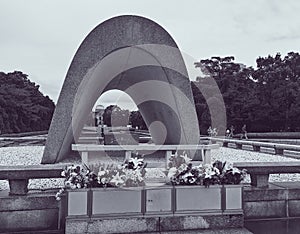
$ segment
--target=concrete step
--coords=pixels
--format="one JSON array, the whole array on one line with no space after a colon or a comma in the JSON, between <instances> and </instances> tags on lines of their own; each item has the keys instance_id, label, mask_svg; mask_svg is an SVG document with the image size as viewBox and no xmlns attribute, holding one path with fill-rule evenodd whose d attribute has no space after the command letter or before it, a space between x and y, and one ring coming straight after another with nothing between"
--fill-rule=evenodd
<instances>
[{"instance_id":1,"label":"concrete step","mask_svg":"<svg viewBox=\"0 0 300 234\"><path fill-rule=\"evenodd\" d=\"M10 232L12 231L8 232L0 232L2 234L63 234L64 232L64 230L36 230L32 231L24 231Z\"/></svg>"}]
</instances>

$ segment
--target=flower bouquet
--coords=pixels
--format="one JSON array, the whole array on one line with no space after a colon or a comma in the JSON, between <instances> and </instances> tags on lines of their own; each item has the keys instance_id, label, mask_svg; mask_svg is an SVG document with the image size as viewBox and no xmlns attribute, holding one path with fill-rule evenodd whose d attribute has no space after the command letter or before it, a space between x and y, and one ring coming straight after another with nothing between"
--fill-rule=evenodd
<instances>
[{"instance_id":1,"label":"flower bouquet","mask_svg":"<svg viewBox=\"0 0 300 234\"><path fill-rule=\"evenodd\" d=\"M175 155L170 158L169 167L167 176L171 184L176 185L203 185L206 187L217 184L221 185L226 184L238 184L245 178L246 174L246 169L240 170L234 167L232 163L226 162L217 161L211 165L207 164L203 166L201 165L197 166L193 166L190 159L186 153L179 155L176 151Z\"/></svg>"},{"instance_id":2,"label":"flower bouquet","mask_svg":"<svg viewBox=\"0 0 300 234\"><path fill-rule=\"evenodd\" d=\"M99 187L129 187L144 186L145 184L144 179L146 171L146 165L143 160L143 159L135 157L127 160L121 165L111 164L103 164L91 165L90 169L87 165L79 166L68 166L62 171L61 175L65 178L64 183L64 187L60 189L56 195L56 199L60 200L62 195L65 191L67 189L94 188Z\"/></svg>"}]
</instances>

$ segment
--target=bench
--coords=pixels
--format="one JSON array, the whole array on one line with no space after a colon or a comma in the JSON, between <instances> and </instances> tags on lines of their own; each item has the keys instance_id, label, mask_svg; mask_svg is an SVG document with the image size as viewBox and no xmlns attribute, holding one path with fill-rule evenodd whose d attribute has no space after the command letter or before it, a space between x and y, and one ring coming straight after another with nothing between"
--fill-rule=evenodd
<instances>
[{"instance_id":1,"label":"bench","mask_svg":"<svg viewBox=\"0 0 300 234\"><path fill-rule=\"evenodd\" d=\"M237 149L242 149L242 146L245 145L249 145L253 147L253 151L259 152L261 147L269 148L273 148L275 150L275 154L279 155L283 155L284 151L285 150L296 151L300 151L300 145L295 145L276 143L266 142L262 142L245 140L241 140L218 138L211 138L209 139L213 142L222 142L223 146L224 147L228 147L228 144L231 143L235 144Z\"/></svg>"},{"instance_id":2,"label":"bench","mask_svg":"<svg viewBox=\"0 0 300 234\"><path fill-rule=\"evenodd\" d=\"M26 166L22 165L18 166L0 166L0 180L8 180L9 182L10 191L9 194L12 195L26 195L28 191L28 185L29 179L55 178L61 178L61 172L66 166L71 164L52 164L50 165L30 165Z\"/></svg>"},{"instance_id":3,"label":"bench","mask_svg":"<svg viewBox=\"0 0 300 234\"><path fill-rule=\"evenodd\" d=\"M167 168L168 162L172 154L172 152L180 150L183 151L196 151L200 150L202 154L202 159L203 163L211 163L211 150L220 148L218 144L204 145L157 145L151 144L129 145L94 145L72 144L72 150L80 152L82 158L82 162L88 165L92 160L92 156L88 153L93 152L97 152L100 154L105 154L105 152L112 151L125 152L125 159L129 159L132 153L136 152L140 153L148 152L165 151L165 157L164 168ZM151 163L152 167L159 167L155 163Z\"/></svg>"},{"instance_id":4,"label":"bench","mask_svg":"<svg viewBox=\"0 0 300 234\"><path fill-rule=\"evenodd\" d=\"M290 161L288 162L240 162L234 163L234 166L240 169L246 169L247 171L250 175L251 181L251 185L257 187L261 188L265 188L268 187L269 175L272 174L293 173L300 173L300 161Z\"/></svg>"}]
</instances>

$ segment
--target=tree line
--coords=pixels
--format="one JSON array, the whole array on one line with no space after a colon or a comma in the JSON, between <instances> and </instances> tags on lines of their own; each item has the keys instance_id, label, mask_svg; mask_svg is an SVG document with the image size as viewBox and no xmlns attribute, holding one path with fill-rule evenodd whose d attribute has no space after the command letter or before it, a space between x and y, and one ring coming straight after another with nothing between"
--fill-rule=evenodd
<instances>
[{"instance_id":1,"label":"tree line","mask_svg":"<svg viewBox=\"0 0 300 234\"><path fill-rule=\"evenodd\" d=\"M14 71L16 72L8 73L0 72L0 129L1 133L12 133L27 132L48 130L50 125L55 106L54 102L47 96L44 96L39 90L39 86L29 80L27 75L19 71Z\"/></svg>"},{"instance_id":2,"label":"tree line","mask_svg":"<svg viewBox=\"0 0 300 234\"><path fill-rule=\"evenodd\" d=\"M291 52L283 57L278 53L274 56L260 57L256 59L257 68L247 67L246 65L234 62L234 57L230 56L226 57L214 57L196 62L195 66L201 70L203 75L197 77L197 81L192 83L193 94L199 122L202 133L205 133L210 124L210 115L207 103L211 100L205 100L203 96L197 87L206 85L207 89L211 88L207 78L213 77L219 87L226 109L227 122L228 126L233 125L238 133L245 123L248 130L253 132L300 131L300 57L299 53ZM220 97L212 95L211 99L217 102Z\"/></svg>"},{"instance_id":3,"label":"tree line","mask_svg":"<svg viewBox=\"0 0 300 234\"><path fill-rule=\"evenodd\" d=\"M207 103L224 101L226 110L227 127L232 126L239 132L245 123L248 131L257 132L300 131L300 79L300 55L296 52L291 52L283 57L278 53L274 56L260 57L256 60L257 68L249 67L240 63L236 63L233 56L221 57L213 57L195 62L195 67L200 69L202 75L191 83L192 90L201 133L205 134L211 123L210 111ZM53 102L48 96L44 96L39 90L39 86L29 80L27 75L19 71L9 73L0 72L0 129L2 133L12 133L48 130L50 125L55 106ZM111 126L111 114L114 113L114 125L125 125L129 124L140 129L148 129L139 111L128 111L116 106L108 106L104 114L104 124ZM215 87L211 86L210 78L214 79L218 86L221 96L215 92ZM200 90L200 86L210 93L210 97L206 100Z\"/></svg>"},{"instance_id":4,"label":"tree line","mask_svg":"<svg viewBox=\"0 0 300 234\"><path fill-rule=\"evenodd\" d=\"M300 131L300 57L299 53L291 52L283 57L278 53L274 56L260 57L256 59L257 68L249 67L243 64L234 62L234 56L220 57L213 57L195 62L195 67L201 69L201 76L197 77L196 81L191 82L192 90L199 123L201 133L206 134L208 129L211 124L211 118L209 108L207 103L224 101L226 111L227 123L227 128L233 126L236 133L241 132L242 127L245 123L248 131L255 132L281 132ZM142 129L147 129L146 125L141 115L137 110L127 114L127 121L129 115L129 123ZM216 82L220 91L221 95L215 93L215 90L208 78L213 78ZM205 99L199 88L201 85L210 95L208 100Z\"/></svg>"}]
</instances>

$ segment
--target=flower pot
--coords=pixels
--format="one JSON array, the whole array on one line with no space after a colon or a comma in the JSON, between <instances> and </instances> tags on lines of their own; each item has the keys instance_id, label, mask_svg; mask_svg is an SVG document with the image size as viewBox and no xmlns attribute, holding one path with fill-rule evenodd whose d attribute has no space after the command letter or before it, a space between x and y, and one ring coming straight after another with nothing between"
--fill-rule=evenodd
<instances>
[{"instance_id":1,"label":"flower pot","mask_svg":"<svg viewBox=\"0 0 300 234\"><path fill-rule=\"evenodd\" d=\"M221 196L221 192L222 186L215 185L208 188L206 188L203 186L175 186L175 213L205 212L222 212Z\"/></svg>"},{"instance_id":2,"label":"flower pot","mask_svg":"<svg viewBox=\"0 0 300 234\"><path fill-rule=\"evenodd\" d=\"M92 197L91 201L92 203L91 207L92 211L91 215L96 216L113 216L118 215L116 216L124 215L128 216L129 215L137 215L142 213L142 187L134 187L132 188L99 188L91 189L92 193Z\"/></svg>"}]
</instances>

